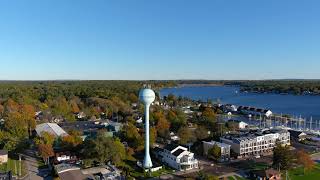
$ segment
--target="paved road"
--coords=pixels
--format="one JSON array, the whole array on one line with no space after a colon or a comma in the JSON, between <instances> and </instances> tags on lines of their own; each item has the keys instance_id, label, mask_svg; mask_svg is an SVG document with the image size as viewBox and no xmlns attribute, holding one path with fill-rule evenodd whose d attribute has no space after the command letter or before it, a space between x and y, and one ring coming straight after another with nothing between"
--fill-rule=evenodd
<instances>
[{"instance_id":1,"label":"paved road","mask_svg":"<svg viewBox=\"0 0 320 180\"><path fill-rule=\"evenodd\" d=\"M47 170L39 170L38 167L38 163L36 157L35 151L33 150L26 150L23 156L25 159L26 168L28 172L28 175L23 179L26 180L42 180L44 179L49 180L53 179L50 177L45 178L41 177L46 173Z\"/></svg>"}]
</instances>

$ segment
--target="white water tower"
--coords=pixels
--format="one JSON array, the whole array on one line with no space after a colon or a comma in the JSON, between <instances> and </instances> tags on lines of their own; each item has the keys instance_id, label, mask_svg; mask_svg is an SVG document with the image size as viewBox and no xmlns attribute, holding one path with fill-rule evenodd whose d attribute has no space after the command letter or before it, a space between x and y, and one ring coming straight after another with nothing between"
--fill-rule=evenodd
<instances>
[{"instance_id":1,"label":"white water tower","mask_svg":"<svg viewBox=\"0 0 320 180\"><path fill-rule=\"evenodd\" d=\"M144 104L145 108L145 155L144 159L143 166L145 169L149 169L152 168L153 165L151 159L149 150L150 146L149 145L150 141L149 134L149 111L151 103L154 102L155 98L155 94L153 90L149 88L145 87L144 89L140 90L139 94L139 98L142 103Z\"/></svg>"}]
</instances>

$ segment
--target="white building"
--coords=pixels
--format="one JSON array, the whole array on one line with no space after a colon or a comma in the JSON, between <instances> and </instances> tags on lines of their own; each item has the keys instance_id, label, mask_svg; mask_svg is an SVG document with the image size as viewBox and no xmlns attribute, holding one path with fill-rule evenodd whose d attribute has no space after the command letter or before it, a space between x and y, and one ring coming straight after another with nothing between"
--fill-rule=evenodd
<instances>
[{"instance_id":1,"label":"white building","mask_svg":"<svg viewBox=\"0 0 320 180\"><path fill-rule=\"evenodd\" d=\"M248 124L242 121L236 120L230 120L227 122L232 122L237 124L237 128L240 129L245 129L248 125Z\"/></svg>"},{"instance_id":2,"label":"white building","mask_svg":"<svg viewBox=\"0 0 320 180\"><path fill-rule=\"evenodd\" d=\"M231 145L227 144L214 141L208 142L203 141L203 152L206 157L208 154L208 150L214 147L214 145L216 145L220 148L221 156L219 160L220 161L226 161L230 159L230 153Z\"/></svg>"},{"instance_id":3,"label":"white building","mask_svg":"<svg viewBox=\"0 0 320 180\"><path fill-rule=\"evenodd\" d=\"M250 133L239 135L229 135L220 138L221 142L231 145L231 149L240 157L257 156L269 154L273 152L273 148L275 147L276 143L279 143L283 145L290 145L290 134L288 131L284 130L269 130L271 131L267 131L256 133Z\"/></svg>"},{"instance_id":4,"label":"white building","mask_svg":"<svg viewBox=\"0 0 320 180\"><path fill-rule=\"evenodd\" d=\"M156 148L156 155L159 160L161 160L164 164L169 166L174 169L181 171L194 169L199 167L198 164L198 160L194 158L194 153L191 152L186 148L182 146L175 145L169 144L162 149L162 148Z\"/></svg>"},{"instance_id":5,"label":"white building","mask_svg":"<svg viewBox=\"0 0 320 180\"><path fill-rule=\"evenodd\" d=\"M254 115L259 116L259 115L267 117L273 116L271 115L273 114L271 110L258 108L243 106L239 106L238 109L238 111L249 115Z\"/></svg>"},{"instance_id":6,"label":"white building","mask_svg":"<svg viewBox=\"0 0 320 180\"><path fill-rule=\"evenodd\" d=\"M227 105L223 105L222 108L224 112L236 112L238 108L237 107L237 106L230 104L225 104Z\"/></svg>"}]
</instances>

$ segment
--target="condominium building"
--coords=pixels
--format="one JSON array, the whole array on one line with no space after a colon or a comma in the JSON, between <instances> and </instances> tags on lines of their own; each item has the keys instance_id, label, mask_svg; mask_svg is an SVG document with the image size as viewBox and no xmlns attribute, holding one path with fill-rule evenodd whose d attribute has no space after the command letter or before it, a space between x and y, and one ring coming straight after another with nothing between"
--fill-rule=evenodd
<instances>
[{"instance_id":1,"label":"condominium building","mask_svg":"<svg viewBox=\"0 0 320 180\"><path fill-rule=\"evenodd\" d=\"M160 160L166 165L170 166L170 167L180 171L183 170L188 170L198 168L198 160L194 158L194 153L190 152L186 147L170 144L162 148L157 148L155 149L155 153L158 159Z\"/></svg>"},{"instance_id":2,"label":"condominium building","mask_svg":"<svg viewBox=\"0 0 320 180\"><path fill-rule=\"evenodd\" d=\"M240 157L256 156L269 154L273 152L273 148L275 147L276 143L279 143L283 145L290 145L290 134L288 131L284 130L278 130L275 129L271 130L266 130L262 132L247 133L243 134L233 135L228 135L220 138L221 142L227 144L231 145L231 148L233 151L235 153Z\"/></svg>"}]
</instances>

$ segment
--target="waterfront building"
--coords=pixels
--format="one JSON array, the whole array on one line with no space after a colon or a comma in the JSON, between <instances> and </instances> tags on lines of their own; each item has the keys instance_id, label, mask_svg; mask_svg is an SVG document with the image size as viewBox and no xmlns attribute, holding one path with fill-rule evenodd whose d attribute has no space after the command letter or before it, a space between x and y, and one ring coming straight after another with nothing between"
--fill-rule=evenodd
<instances>
[{"instance_id":1,"label":"waterfront building","mask_svg":"<svg viewBox=\"0 0 320 180\"><path fill-rule=\"evenodd\" d=\"M174 169L181 171L194 169L199 167L198 164L198 160L194 158L194 153L191 152L185 147L177 145L170 144L162 148L156 148L155 150L155 154L158 159L163 163L168 166Z\"/></svg>"},{"instance_id":2,"label":"waterfront building","mask_svg":"<svg viewBox=\"0 0 320 180\"><path fill-rule=\"evenodd\" d=\"M307 138L307 134L301 131L293 130L289 130L291 139L291 141L294 141L299 142L305 140Z\"/></svg>"},{"instance_id":3,"label":"waterfront building","mask_svg":"<svg viewBox=\"0 0 320 180\"><path fill-rule=\"evenodd\" d=\"M219 160L219 161L223 162L224 161L228 161L230 158L230 153L231 145L227 144L214 141L210 141L210 142L203 141L203 153L206 157L208 154L208 150L214 147L214 145L216 145L220 148L221 156Z\"/></svg>"},{"instance_id":4,"label":"waterfront building","mask_svg":"<svg viewBox=\"0 0 320 180\"><path fill-rule=\"evenodd\" d=\"M244 114L262 116L269 117L273 115L271 114L273 114L271 110L258 108L245 106L239 106L237 110L240 112L244 113Z\"/></svg>"},{"instance_id":5,"label":"waterfront building","mask_svg":"<svg viewBox=\"0 0 320 180\"><path fill-rule=\"evenodd\" d=\"M236 112L238 110L237 106L230 104L224 104L226 105L222 105L222 108L224 112Z\"/></svg>"},{"instance_id":6,"label":"waterfront building","mask_svg":"<svg viewBox=\"0 0 320 180\"><path fill-rule=\"evenodd\" d=\"M266 155L271 154L273 153L273 149L276 145L276 143L280 143L282 145L290 145L290 134L288 131L280 129L279 130L273 129L275 130L266 130L262 132L249 133L234 135L227 135L223 137L220 138L221 142L227 144L231 145L231 149L237 154L239 158L243 157L254 156Z\"/></svg>"},{"instance_id":7,"label":"waterfront building","mask_svg":"<svg viewBox=\"0 0 320 180\"><path fill-rule=\"evenodd\" d=\"M230 120L227 122L235 123L238 129L243 129L247 128L248 124L242 121L236 120Z\"/></svg>"}]
</instances>

